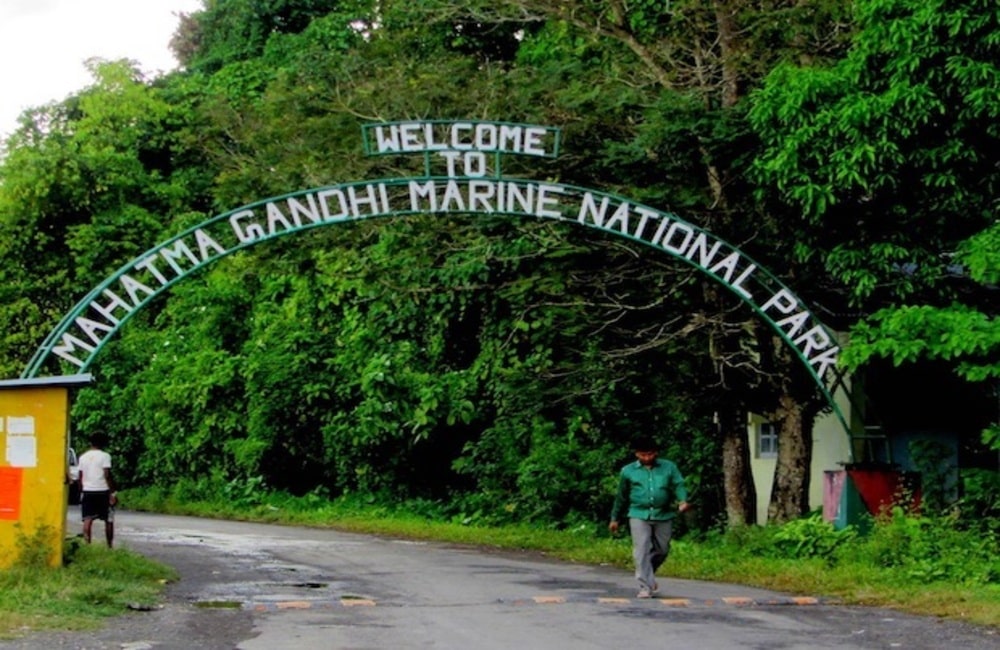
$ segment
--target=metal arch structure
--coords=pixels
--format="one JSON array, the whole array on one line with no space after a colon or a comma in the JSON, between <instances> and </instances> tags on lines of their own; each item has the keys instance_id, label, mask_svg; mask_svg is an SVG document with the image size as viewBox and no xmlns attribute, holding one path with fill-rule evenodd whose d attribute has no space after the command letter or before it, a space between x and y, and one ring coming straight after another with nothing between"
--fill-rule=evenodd
<instances>
[{"instance_id":1,"label":"metal arch structure","mask_svg":"<svg viewBox=\"0 0 1000 650\"><path fill-rule=\"evenodd\" d=\"M374 156L419 152L425 155L424 176L357 181L303 190L261 200L217 215L153 247L127 263L81 298L43 341L20 376L25 379L36 377L57 360L77 373L86 372L105 345L134 314L183 279L232 254L264 242L321 227L369 219L431 214L481 215L547 219L584 226L651 247L707 274L755 311L795 353L817 385L848 437L852 432L833 395L845 387L837 362L840 349L837 339L785 284L734 246L678 216L609 193L562 183L503 177L500 171L502 153L549 156L558 149L558 133L538 130L533 141L514 129L528 126L503 123L460 122L461 132L453 130L434 141L444 122L385 123L396 128L394 141L386 125L376 152L369 149L366 129L366 152ZM431 155L444 155L448 174L431 174ZM477 142L480 124L494 125L493 138ZM508 129L506 144L497 140L500 127Z\"/></svg>"}]
</instances>

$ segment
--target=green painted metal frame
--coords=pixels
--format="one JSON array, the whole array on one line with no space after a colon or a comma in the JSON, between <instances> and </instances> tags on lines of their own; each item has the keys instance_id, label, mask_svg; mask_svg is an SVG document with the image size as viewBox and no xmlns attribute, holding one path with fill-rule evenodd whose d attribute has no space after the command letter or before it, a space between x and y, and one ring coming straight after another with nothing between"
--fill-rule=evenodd
<instances>
[{"instance_id":1,"label":"green painted metal frame","mask_svg":"<svg viewBox=\"0 0 1000 650\"><path fill-rule=\"evenodd\" d=\"M230 221L234 215L323 191L347 192L359 188L384 187L388 195L397 190L410 188L410 184L484 181L480 178L426 176L418 177L359 181L299 191L259 201L213 217L150 249L119 269L80 300L62 319L38 348L22 374L22 378L36 377L50 360L57 345L89 308L142 262L191 239L199 230L203 233ZM86 358L77 366L77 373L86 371L102 348L125 323L140 309L186 277L229 255L257 244L318 227L374 218L408 216L428 213L423 209L394 209L389 212L317 223L306 223L229 246L219 253L190 266L163 283L114 323L100 342L92 346ZM523 188L543 185L564 197L582 197L586 194L596 201L608 200L611 205L624 205L658 214L722 244L729 251L738 253L748 263L756 265L757 272L752 276L754 287L771 294L780 291L795 296L779 279L734 247L704 230L669 213L631 202L612 194L570 185L521 179L506 179L500 182ZM720 276L700 267L690 259L673 253L640 237L587 223L583 225L650 246L702 271L725 287L754 310L793 349L812 377L846 432L850 435L850 428L831 391L841 384L842 377L835 372L830 380L817 374L792 338L754 300L749 300ZM579 225L578 219L566 216L542 217L522 212L495 211L483 214L494 216L549 218ZM835 334L824 328L831 340L835 340ZM481 214L467 209L463 214Z\"/></svg>"},{"instance_id":2,"label":"green painted metal frame","mask_svg":"<svg viewBox=\"0 0 1000 650\"><path fill-rule=\"evenodd\" d=\"M732 245L674 215L608 193L566 184L502 177L503 155L540 155L497 150L476 152L494 154L494 169L491 177L449 176L432 175L431 155L442 150L416 151L373 151L369 136L372 129L397 125L429 124L431 129L457 123L453 120L421 120L365 124L362 128L364 150L367 155L402 155L421 152L424 157L424 176L357 181L293 192L255 202L215 216L159 244L123 266L81 299L63 318L40 345L20 377L36 378L56 354L67 365L77 365L77 373L86 371L107 342L135 313L181 280L223 258L254 245L313 228L366 219L438 213L501 215L516 218L545 218L584 225L652 247L702 271L751 307L799 357L849 438L852 430L833 396L838 389L847 391L842 370L827 367L820 375L792 337L757 302L747 297L751 289L775 296L780 292L800 305L801 301L776 277ZM748 286L734 286L729 278L699 265L692 259L633 232L581 221L586 199L595 205L613 206L657 217L718 246L755 269ZM486 182L530 192L539 188L580 202L559 206L563 211L537 210L545 214L503 208L481 212L473 209L439 210L412 207L413 184L422 187L463 183L467 189ZM244 239L245 232L238 232L234 220L284 202L290 206L304 196L312 206L317 196L355 196L360 190L367 193L373 205L384 204L385 210L302 223L297 217L294 226ZM97 326L106 335L93 341L94 320L87 315L102 298L116 297L119 306L125 303L111 290L124 283L127 278L134 294L136 286L141 286L145 297L132 303L126 313ZM174 272L170 278L156 271L159 283L155 290L133 281L138 269L149 269L150 260L163 259ZM557 158L562 144L560 129L509 122L463 120L461 124L543 128L552 141L552 152L540 157ZM82 323L90 323L92 343L68 333ZM398 193L410 196L410 209L389 207ZM193 238L202 244L199 252L214 250L217 254L196 258L188 244ZM808 312L804 312L831 342L836 336ZM77 345L88 354L83 360L65 352L67 340L72 353ZM219 244L236 234L238 241L226 246ZM186 258L192 264L181 270L179 260ZM223 224L229 224L231 230L215 233ZM574 217L568 208L580 208Z\"/></svg>"}]
</instances>

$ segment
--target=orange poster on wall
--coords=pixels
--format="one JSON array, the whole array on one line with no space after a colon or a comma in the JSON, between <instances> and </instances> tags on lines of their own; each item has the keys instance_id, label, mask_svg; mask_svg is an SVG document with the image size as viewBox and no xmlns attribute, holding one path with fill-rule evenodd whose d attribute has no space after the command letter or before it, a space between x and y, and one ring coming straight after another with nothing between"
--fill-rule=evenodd
<instances>
[{"instance_id":1,"label":"orange poster on wall","mask_svg":"<svg viewBox=\"0 0 1000 650\"><path fill-rule=\"evenodd\" d=\"M0 467L0 520L19 520L22 488L22 481L23 469L18 467Z\"/></svg>"}]
</instances>

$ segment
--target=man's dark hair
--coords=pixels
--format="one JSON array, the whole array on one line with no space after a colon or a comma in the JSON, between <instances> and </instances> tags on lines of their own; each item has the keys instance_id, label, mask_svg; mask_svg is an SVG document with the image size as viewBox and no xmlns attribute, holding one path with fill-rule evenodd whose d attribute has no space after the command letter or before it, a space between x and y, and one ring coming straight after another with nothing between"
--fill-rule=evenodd
<instances>
[{"instance_id":1,"label":"man's dark hair","mask_svg":"<svg viewBox=\"0 0 1000 650\"><path fill-rule=\"evenodd\" d=\"M97 448L102 449L107 446L108 442L108 435L102 432L98 432L90 435L90 442L93 447Z\"/></svg>"},{"instance_id":2,"label":"man's dark hair","mask_svg":"<svg viewBox=\"0 0 1000 650\"><path fill-rule=\"evenodd\" d=\"M659 447L655 441L650 437L646 436L643 436L636 439L633 443L633 450L637 452L643 452L658 451Z\"/></svg>"}]
</instances>

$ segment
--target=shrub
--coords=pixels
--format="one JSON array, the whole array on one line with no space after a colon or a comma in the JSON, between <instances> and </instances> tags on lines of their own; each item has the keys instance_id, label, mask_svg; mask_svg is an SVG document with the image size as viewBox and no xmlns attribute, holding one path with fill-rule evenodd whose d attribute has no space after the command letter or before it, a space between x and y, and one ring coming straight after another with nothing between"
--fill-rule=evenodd
<instances>
[{"instance_id":1,"label":"shrub","mask_svg":"<svg viewBox=\"0 0 1000 650\"><path fill-rule=\"evenodd\" d=\"M857 535L856 530L850 526L840 530L836 529L833 524L822 519L821 515L817 512L808 517L789 522L779 527L774 536L774 544L781 556L795 559L816 557L831 561L835 560L835 553L839 547L855 539Z\"/></svg>"},{"instance_id":2,"label":"shrub","mask_svg":"<svg viewBox=\"0 0 1000 650\"><path fill-rule=\"evenodd\" d=\"M15 524L16 532L16 558L14 562L14 566L33 570L47 568L52 547L50 541L54 534L53 528L45 524L38 524L30 534L24 532L20 523Z\"/></svg>"},{"instance_id":3,"label":"shrub","mask_svg":"<svg viewBox=\"0 0 1000 650\"><path fill-rule=\"evenodd\" d=\"M1000 545L996 534L985 534L960 528L956 516L921 517L909 515L897 506L889 515L878 520L862 551L875 566L896 569L910 579L922 582L943 581L965 584L995 584L1000 578Z\"/></svg>"},{"instance_id":4,"label":"shrub","mask_svg":"<svg viewBox=\"0 0 1000 650\"><path fill-rule=\"evenodd\" d=\"M961 473L962 496L957 505L962 514L963 521L976 528L983 528L990 529L995 532L1000 532L1000 472L984 469L963 469Z\"/></svg>"}]
</instances>

